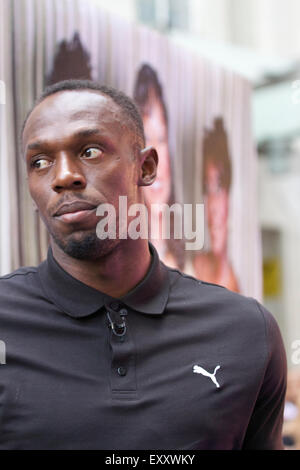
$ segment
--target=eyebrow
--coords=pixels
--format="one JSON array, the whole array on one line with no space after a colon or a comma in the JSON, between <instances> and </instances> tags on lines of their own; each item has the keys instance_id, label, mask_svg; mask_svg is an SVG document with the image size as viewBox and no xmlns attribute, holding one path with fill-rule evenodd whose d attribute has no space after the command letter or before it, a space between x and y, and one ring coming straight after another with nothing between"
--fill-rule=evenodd
<instances>
[{"instance_id":1,"label":"eyebrow","mask_svg":"<svg viewBox=\"0 0 300 470\"><path fill-rule=\"evenodd\" d=\"M77 139L84 138L96 135L102 135L102 133L96 128L87 128L89 129L84 129L77 132L72 135L72 137L74 137ZM26 147L26 151L31 150L35 150L39 149L44 146L47 145L47 141L45 141L38 140L31 143Z\"/></svg>"}]
</instances>

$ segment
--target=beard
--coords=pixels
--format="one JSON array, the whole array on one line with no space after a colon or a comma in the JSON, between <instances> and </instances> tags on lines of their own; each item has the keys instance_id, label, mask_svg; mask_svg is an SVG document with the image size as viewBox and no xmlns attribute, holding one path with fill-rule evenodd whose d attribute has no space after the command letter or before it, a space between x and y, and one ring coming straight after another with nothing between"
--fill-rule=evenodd
<instances>
[{"instance_id":1,"label":"beard","mask_svg":"<svg viewBox=\"0 0 300 470\"><path fill-rule=\"evenodd\" d=\"M110 254L116 247L119 243L120 240L116 239L109 239L109 238L102 240L98 238L95 232L90 232L79 237L71 236L67 239L63 239L57 235L52 233L52 237L54 241L57 245L64 253L73 258L80 260L84 260L95 261L100 259Z\"/></svg>"}]
</instances>

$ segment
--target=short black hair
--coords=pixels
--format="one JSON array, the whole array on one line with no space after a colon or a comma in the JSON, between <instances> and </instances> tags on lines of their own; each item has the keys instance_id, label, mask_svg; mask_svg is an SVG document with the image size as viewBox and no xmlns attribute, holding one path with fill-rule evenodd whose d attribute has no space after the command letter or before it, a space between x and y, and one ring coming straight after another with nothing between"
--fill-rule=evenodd
<instances>
[{"instance_id":1,"label":"short black hair","mask_svg":"<svg viewBox=\"0 0 300 470\"><path fill-rule=\"evenodd\" d=\"M128 127L132 129L138 138L136 144L142 149L145 145L145 139L143 121L137 108L133 101L124 93L112 87L105 85L101 85L100 83L89 80L72 79L68 79L53 84L47 87L36 101L28 113L24 121L21 134L23 133L26 123L30 115L37 105L41 103L46 98L56 93L64 91L83 90L89 90L96 91L111 98L119 107L126 121L129 122Z\"/></svg>"}]
</instances>

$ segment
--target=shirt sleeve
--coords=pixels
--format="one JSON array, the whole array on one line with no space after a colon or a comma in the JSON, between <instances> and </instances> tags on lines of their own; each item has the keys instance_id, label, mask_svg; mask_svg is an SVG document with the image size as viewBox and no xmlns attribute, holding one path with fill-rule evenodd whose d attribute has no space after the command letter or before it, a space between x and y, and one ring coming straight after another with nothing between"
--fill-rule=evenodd
<instances>
[{"instance_id":1,"label":"shirt sleeve","mask_svg":"<svg viewBox=\"0 0 300 470\"><path fill-rule=\"evenodd\" d=\"M267 347L267 361L261 386L247 430L242 449L283 450L282 431L284 406L287 380L287 370L286 355L281 334L278 326L273 316L262 306L257 302L258 307L263 316L265 322Z\"/></svg>"}]
</instances>

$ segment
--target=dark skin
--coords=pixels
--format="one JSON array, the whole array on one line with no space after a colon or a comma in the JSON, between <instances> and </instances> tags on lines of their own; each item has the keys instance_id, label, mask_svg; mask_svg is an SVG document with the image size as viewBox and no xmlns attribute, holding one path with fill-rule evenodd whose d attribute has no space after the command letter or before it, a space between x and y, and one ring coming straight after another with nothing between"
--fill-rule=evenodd
<instances>
[{"instance_id":1,"label":"dark skin","mask_svg":"<svg viewBox=\"0 0 300 470\"><path fill-rule=\"evenodd\" d=\"M109 241L101 245L101 249L95 258L77 259L65 252L64 246L71 240L81 243L88 234L94 236L99 218L93 208L102 203L111 203L118 213L119 195L127 196L129 205L135 203L144 203L142 187L152 184L155 180L158 157L154 148L137 149L138 138L128 124L119 107L111 98L96 91L88 90L61 91L48 97L35 107L28 119L23 132L22 144L27 167L29 190L35 205L50 234L50 242L54 257L60 266L72 276L89 286L116 298L121 297L134 288L145 276L150 266L151 258L148 246L148 240L140 239L134 240L130 239ZM90 210L79 214L82 218L68 219L70 215L57 216L62 205L78 203L91 204Z\"/></svg>"}]
</instances>

